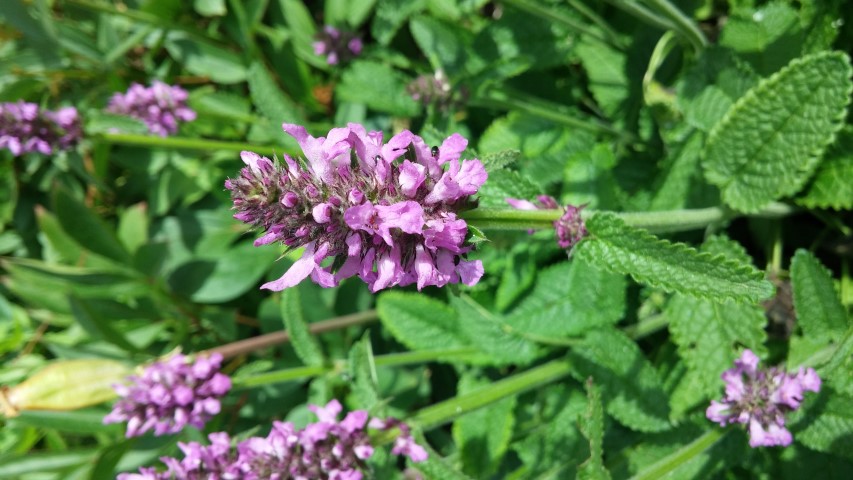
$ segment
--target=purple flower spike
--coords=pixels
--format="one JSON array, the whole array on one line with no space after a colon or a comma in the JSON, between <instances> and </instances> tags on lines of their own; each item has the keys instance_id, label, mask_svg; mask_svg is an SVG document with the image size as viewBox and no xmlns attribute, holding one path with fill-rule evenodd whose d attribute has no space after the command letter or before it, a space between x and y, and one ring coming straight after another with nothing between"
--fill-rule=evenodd
<instances>
[{"instance_id":1,"label":"purple flower spike","mask_svg":"<svg viewBox=\"0 0 853 480\"><path fill-rule=\"evenodd\" d=\"M164 137L176 133L180 122L189 122L195 120L196 112L189 108L186 103L188 96L187 91L177 86L171 86L156 79L149 88L136 83L132 84L126 93L115 93L111 99L106 110L111 113L128 116L143 121L151 133Z\"/></svg>"},{"instance_id":2,"label":"purple flower spike","mask_svg":"<svg viewBox=\"0 0 853 480\"><path fill-rule=\"evenodd\" d=\"M796 374L788 374L776 367L765 369L758 369L759 358L752 352L746 349L740 358L734 361L735 367L726 371L720 376L726 383L724 396L722 402L712 401L706 412L706 418L723 426L733 423L747 424L750 438L750 447L769 446L788 446L792 441L792 435L785 427L785 414L800 407L805 390L816 392L820 389L821 381L814 370L800 368Z\"/></svg>"},{"instance_id":3,"label":"purple flower spike","mask_svg":"<svg viewBox=\"0 0 853 480\"><path fill-rule=\"evenodd\" d=\"M426 461L429 453L414 441L407 425L395 419L370 419L365 410L350 411L342 420L337 420L343 408L337 400L332 400L324 407L310 405L309 409L317 415L318 421L298 430L289 422L274 422L271 430L266 437L253 437L245 439L232 448L227 433L214 433L209 436L211 443L208 447L196 443L178 444L184 454L183 459L165 457L161 459L168 469L162 473L150 468L142 468L138 474L120 474L118 480L204 479L237 480L283 480L288 479L361 480L367 467L366 460L372 457L374 451L367 428L383 430L397 427L400 433L392 449L392 454L408 456L413 462Z\"/></svg>"},{"instance_id":4,"label":"purple flower spike","mask_svg":"<svg viewBox=\"0 0 853 480\"><path fill-rule=\"evenodd\" d=\"M381 132L368 132L358 123L331 130L327 137L314 138L300 125L284 124L283 130L296 139L305 154L305 162L298 162L285 155L283 165L247 151L240 155L246 165L237 178L230 179L224 184L231 192L237 219L263 230L264 234L254 243L258 246L278 241L290 248L305 247L302 257L280 278L261 287L277 291L294 286L308 277L321 286L335 286L343 279L358 275L374 292L396 285L443 286L449 283L477 284L483 273L482 263L461 258L472 248L466 243L467 223L455 215L488 178L480 160L459 160L468 143L461 135L453 134L439 147L429 148L420 137L405 130L383 144Z\"/></svg>"},{"instance_id":5,"label":"purple flower spike","mask_svg":"<svg viewBox=\"0 0 853 480\"><path fill-rule=\"evenodd\" d=\"M16 156L33 152L49 155L56 150L67 150L77 143L82 136L82 132L77 110L72 107L66 107L54 112L40 109L37 104L20 101L13 103L0 103L0 148L8 149Z\"/></svg>"},{"instance_id":6,"label":"purple flower spike","mask_svg":"<svg viewBox=\"0 0 853 480\"><path fill-rule=\"evenodd\" d=\"M315 41L312 46L316 55L325 55L328 65L334 65L347 61L360 55L363 48L363 43L360 37L353 33L342 31L332 26L326 25L321 32L315 36Z\"/></svg>"},{"instance_id":7,"label":"purple flower spike","mask_svg":"<svg viewBox=\"0 0 853 480\"><path fill-rule=\"evenodd\" d=\"M109 414L103 420L104 424L127 422L126 437L136 437L152 429L157 436L180 432L187 424L201 429L207 421L221 410L219 398L225 395L231 388L231 380L219 371L223 356L217 354L197 358L193 364L183 355L177 354L165 360L156 362L146 367L140 376L129 376L130 385L115 385L114 388L120 397Z\"/></svg>"},{"instance_id":8,"label":"purple flower spike","mask_svg":"<svg viewBox=\"0 0 853 480\"><path fill-rule=\"evenodd\" d=\"M589 234L581 216L581 212L585 205L577 206L569 205L565 206L563 215L557 220L553 222L557 238L557 242L560 247L569 251L569 256L575 246ZM506 198L505 200L511 207L521 210L556 209L560 208L557 202L553 197L545 195L539 195L535 203L530 201L512 198Z\"/></svg>"}]
</instances>

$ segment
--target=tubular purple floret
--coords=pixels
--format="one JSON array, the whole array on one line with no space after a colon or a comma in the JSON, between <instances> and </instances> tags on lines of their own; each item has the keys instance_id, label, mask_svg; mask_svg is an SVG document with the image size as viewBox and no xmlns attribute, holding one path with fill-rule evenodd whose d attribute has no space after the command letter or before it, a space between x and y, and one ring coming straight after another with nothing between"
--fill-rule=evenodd
<instances>
[{"instance_id":1,"label":"tubular purple floret","mask_svg":"<svg viewBox=\"0 0 853 480\"><path fill-rule=\"evenodd\" d=\"M486 180L487 175L479 160L459 160L468 142L457 133L446 139L436 156L422 139L408 131L400 132L383 145L381 132L367 132L362 125L354 124L331 130L327 137L314 138L300 125L284 124L282 129L298 141L306 158L299 163L285 154L284 164L244 151L241 157L246 165L237 178L227 180L225 186L231 191L237 219L264 231L256 246L279 241L290 248L305 247L304 255L280 278L261 287L279 291L294 286L308 276L321 286L335 286L343 279L358 275L374 292L395 285L441 286L459 281L473 286L482 275L482 262L465 260L462 256L471 249L465 242L467 224L455 215Z\"/></svg>"}]
</instances>

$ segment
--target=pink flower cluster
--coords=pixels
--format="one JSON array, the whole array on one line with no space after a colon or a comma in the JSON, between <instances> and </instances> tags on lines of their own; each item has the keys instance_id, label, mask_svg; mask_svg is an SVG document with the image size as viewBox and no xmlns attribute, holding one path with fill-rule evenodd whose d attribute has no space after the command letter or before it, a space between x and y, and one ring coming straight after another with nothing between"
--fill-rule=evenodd
<instances>
[{"instance_id":1,"label":"pink flower cluster","mask_svg":"<svg viewBox=\"0 0 853 480\"><path fill-rule=\"evenodd\" d=\"M118 480L224 480L228 479L257 480L311 479L326 480L362 480L367 461L374 454L366 427L382 430L398 427L401 432L391 453L397 455L406 455L414 462L425 461L428 457L426 450L415 443L406 425L394 420L368 419L368 412L361 410L352 411L342 420L337 420L342 408L338 400L332 400L324 407L310 405L309 409L317 415L318 421L298 431L290 422L275 422L267 437L251 437L239 442L234 449L226 432L209 434L210 446L204 446L195 442L178 444L184 455L184 459L165 457L161 459L168 469L164 472L158 472L153 468L141 468L139 473L118 475Z\"/></svg>"},{"instance_id":2,"label":"pink flower cluster","mask_svg":"<svg viewBox=\"0 0 853 480\"><path fill-rule=\"evenodd\" d=\"M821 381L814 369L799 369L797 373L789 374L778 368L758 369L759 358L751 351L745 350L732 369L725 371L721 376L725 383L725 395L722 402L712 401L706 412L707 418L723 426L733 423L748 424L751 447L766 446L788 446L792 441L792 435L785 427L785 414L799 408L805 391L819 392Z\"/></svg>"},{"instance_id":3,"label":"pink flower cluster","mask_svg":"<svg viewBox=\"0 0 853 480\"><path fill-rule=\"evenodd\" d=\"M51 154L56 149L64 150L69 148L79 141L82 131L77 110L73 107L66 107L54 112L40 109L37 104L21 101L13 103L0 103L0 147L10 150L13 155L18 156L25 153L38 152L47 155Z\"/></svg>"},{"instance_id":4,"label":"pink flower cluster","mask_svg":"<svg viewBox=\"0 0 853 480\"><path fill-rule=\"evenodd\" d=\"M408 131L402 131L383 144L382 132L368 132L359 123L333 129L327 137L313 138L300 125L284 124L282 129L297 140L305 156L304 160L295 160L285 154L283 165L251 152L240 154L246 165L237 178L227 180L224 186L231 191L237 219L263 230L265 234L255 241L256 246L279 242L291 248L304 246L304 254L282 277L261 287L277 291L294 286L308 277L323 287L333 287L346 278L357 276L366 282L373 292L396 285L439 286L460 282L470 285L477 283L483 273L483 263L462 258L472 248L466 244L467 224L455 214L486 180L487 174L480 160L459 160L468 142L459 133L448 137L440 147L429 148L422 139Z\"/></svg>"},{"instance_id":5,"label":"pink flower cluster","mask_svg":"<svg viewBox=\"0 0 853 480\"><path fill-rule=\"evenodd\" d=\"M312 46L316 55L325 55L328 65L334 65L346 61L358 56L362 52L363 44L361 38L352 33L343 31L331 26L326 25L321 32L317 34L316 39Z\"/></svg>"},{"instance_id":6,"label":"pink flower cluster","mask_svg":"<svg viewBox=\"0 0 853 480\"><path fill-rule=\"evenodd\" d=\"M588 233L580 213L585 206L584 204L578 207L571 205L566 205L562 216L557 220L553 222L557 238L557 242L560 247L571 251ZM514 208L521 210L556 209L560 208L555 198L545 195L538 195L536 203L530 201L512 198L505 198L506 202Z\"/></svg>"},{"instance_id":7,"label":"pink flower cluster","mask_svg":"<svg viewBox=\"0 0 853 480\"><path fill-rule=\"evenodd\" d=\"M103 419L104 424L127 422L126 437L139 436L151 429L156 436L178 433L187 425L200 428L221 409L220 398L232 388L229 377L219 372L223 357L219 353L205 357L197 357L193 363L184 355L176 354L164 361L159 361L147 366L140 376L129 376L130 385L114 385L114 389L121 398L115 404L112 411Z\"/></svg>"},{"instance_id":8,"label":"pink flower cluster","mask_svg":"<svg viewBox=\"0 0 853 480\"><path fill-rule=\"evenodd\" d=\"M141 120L145 123L151 133L164 137L177 132L179 122L188 122L196 119L196 113L186 105L188 95L187 91L177 86L171 86L156 79L149 88L136 83L132 84L126 93L114 93L107 108L108 112L127 116Z\"/></svg>"}]
</instances>

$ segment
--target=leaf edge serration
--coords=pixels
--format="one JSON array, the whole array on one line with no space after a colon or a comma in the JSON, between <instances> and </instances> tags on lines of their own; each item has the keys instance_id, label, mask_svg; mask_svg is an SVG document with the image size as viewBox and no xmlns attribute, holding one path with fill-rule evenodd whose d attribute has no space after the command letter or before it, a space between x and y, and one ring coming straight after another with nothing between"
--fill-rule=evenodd
<instances>
[{"instance_id":1,"label":"leaf edge serration","mask_svg":"<svg viewBox=\"0 0 853 480\"><path fill-rule=\"evenodd\" d=\"M750 89L732 105L723 117L710 131L701 155L701 163L705 179L711 184L716 186L720 189L721 197L727 205L736 210L745 213L755 213L778 197L796 194L814 174L826 149L835 141L837 133L844 127L844 121L847 115L847 108L850 104L853 91L853 84L850 80L853 75L853 68L850 57L847 53L835 50L828 50L795 58L784 67ZM729 178L724 181L717 181L713 178L715 174L709 171L708 162L708 153L721 135L720 131L725 131L742 110L746 109L755 98L766 91L773 88L785 78L792 69L798 68L805 63L815 61L824 57L838 57L845 66L847 85L844 105L831 120L832 130L825 141L808 154L803 170L803 174L790 192L781 192L773 198L767 199L760 203L751 205L737 204L739 200L733 202L728 187L733 181ZM738 167L743 168L745 164Z\"/></svg>"}]
</instances>

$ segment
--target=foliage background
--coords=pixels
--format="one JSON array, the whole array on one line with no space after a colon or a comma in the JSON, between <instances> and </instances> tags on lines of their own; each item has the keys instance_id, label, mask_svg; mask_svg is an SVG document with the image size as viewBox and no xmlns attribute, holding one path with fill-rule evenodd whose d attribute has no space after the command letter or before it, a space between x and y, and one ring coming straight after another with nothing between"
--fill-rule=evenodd
<instances>
[{"instance_id":1,"label":"foliage background","mask_svg":"<svg viewBox=\"0 0 853 480\"><path fill-rule=\"evenodd\" d=\"M87 137L77 150L49 157L0 155L0 383L14 386L54 360L104 358L139 364L178 348L191 353L247 338L375 309L382 323L349 327L232 358L226 367L235 379L307 365L319 368L312 374L234 391L208 430L250 435L276 419L308 422L307 405L338 397L348 406L404 417L489 385L555 359L567 359L569 375L422 431L435 454L422 471L433 478L623 478L668 472L676 478L751 477L771 478L840 477L853 471L853 409L850 251L853 198L853 134L846 111L850 91L849 60L838 52L850 52L853 5L845 1L674 1L684 17L667 15L667 2L404 0L249 0L7 1L0 8L0 102L26 99L50 108L75 105L85 118ZM708 252L673 246L603 214L589 223L596 240L581 245L570 262L548 232L492 231L474 255L486 265L486 276L473 288L397 290L374 296L357 280L329 290L307 283L277 295L258 290L259 283L279 277L293 260L273 247L253 248L253 236L232 219L224 179L238 172L242 148L268 154L299 151L279 129L283 121L303 124L316 136L350 121L391 134L407 127L435 145L455 131L469 139L469 156L484 160L491 177L480 193L480 208L505 208L503 197L531 198L542 192L595 211L688 213L718 207L721 217L682 229L688 217L666 214L672 221L654 233ZM176 440L203 440L205 433L189 429L176 437L124 440L122 428L100 424L108 404L69 411L31 411L1 421L0 479L108 478L176 452ZM747 347L772 363L816 366L826 384L790 423L796 442L789 448L749 450L744 432L734 431L707 446L700 441L718 428L704 418L706 404L721 394L719 375ZM155 78L184 86L199 117L168 140L147 137L140 123L101 112L112 93ZM310 46L323 23L358 32L366 42L363 54L348 64L330 67ZM447 109L420 105L405 92L408 82L441 69L460 101ZM424 351L416 364L382 366L388 354ZM391 478L396 466L381 458L373 465L377 478Z\"/></svg>"}]
</instances>

